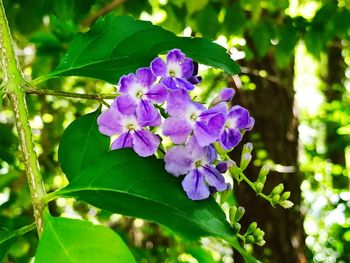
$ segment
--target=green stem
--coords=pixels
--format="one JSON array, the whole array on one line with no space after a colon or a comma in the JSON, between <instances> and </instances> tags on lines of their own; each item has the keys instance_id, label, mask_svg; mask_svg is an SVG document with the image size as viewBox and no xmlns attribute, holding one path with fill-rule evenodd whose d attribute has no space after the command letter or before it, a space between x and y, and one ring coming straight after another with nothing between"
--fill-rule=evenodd
<instances>
[{"instance_id":1,"label":"green stem","mask_svg":"<svg viewBox=\"0 0 350 263\"><path fill-rule=\"evenodd\" d=\"M74 93L61 91L42 89L36 89L32 87L28 87L26 90L27 95L28 94L45 95L49 95L63 97L67 97L85 99L98 100L100 101L104 99L114 99L119 94L90 94Z\"/></svg>"},{"instance_id":2,"label":"green stem","mask_svg":"<svg viewBox=\"0 0 350 263\"><path fill-rule=\"evenodd\" d=\"M257 195L263 198L271 203L271 198L270 198L266 195L260 192L261 193L258 193L256 192L254 183L247 178L243 173L242 171L240 174L240 177L255 191Z\"/></svg>"},{"instance_id":3,"label":"green stem","mask_svg":"<svg viewBox=\"0 0 350 263\"><path fill-rule=\"evenodd\" d=\"M0 0L0 47L2 54L2 66L4 74L4 83L5 91L8 95L11 102L14 114L16 126L18 134L26 172L30 191L31 193L35 220L39 236L39 238L43 230L43 211L46 205L39 201L46 193L41 175L39 171L39 166L36 154L34 150L34 146L31 129L29 125L28 114L25 97L25 82L16 57L14 52L12 40L2 1Z\"/></svg>"}]
</instances>

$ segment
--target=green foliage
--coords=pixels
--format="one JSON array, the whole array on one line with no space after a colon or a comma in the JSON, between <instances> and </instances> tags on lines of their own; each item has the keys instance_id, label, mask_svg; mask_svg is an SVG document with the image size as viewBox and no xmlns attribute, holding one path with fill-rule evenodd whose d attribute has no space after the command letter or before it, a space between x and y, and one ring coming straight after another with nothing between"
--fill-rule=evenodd
<instances>
[{"instance_id":1,"label":"green foliage","mask_svg":"<svg viewBox=\"0 0 350 263\"><path fill-rule=\"evenodd\" d=\"M45 221L45 226L35 257L35 263L46 263L50 258L50 262L54 263L69 262L80 262L93 263L97 262L116 263L131 263L136 262L128 248L120 237L115 232L108 228L100 225L94 225L90 222L65 218L56 218L46 214Z\"/></svg>"},{"instance_id":2,"label":"green foliage","mask_svg":"<svg viewBox=\"0 0 350 263\"><path fill-rule=\"evenodd\" d=\"M99 141L92 136L86 136L86 144L90 147L80 147L74 153L77 157L84 155L89 156L93 154L94 158L84 164L85 169L75 176L68 186L57 193L58 196L71 197L87 202L99 208L124 215L142 218L159 223L168 227L180 235L191 240L197 240L201 237L212 236L223 238L227 240L245 257L248 262L256 262L250 255L241 248L230 225L220 207L212 198L202 201L191 201L182 190L179 180L164 171L164 162L153 157L141 158L133 151L129 149L122 149L109 152L105 149L105 155L100 152L97 156L94 148L99 146ZM80 132L86 132L87 120L91 123L97 117L95 112L74 121L65 131L63 138L71 137L69 143L62 140L63 144L60 145L60 153L66 153L72 157L70 152L75 145L81 142ZM71 167L71 158L65 158L60 160L63 167ZM97 125L89 126L93 135L97 131Z\"/></svg>"},{"instance_id":3,"label":"green foliage","mask_svg":"<svg viewBox=\"0 0 350 263\"><path fill-rule=\"evenodd\" d=\"M198 38L194 39L177 37L172 33L150 23L143 21L136 21L131 17L125 16L117 17L112 14L98 20L92 29L87 33L76 36L66 54L62 59L59 65L53 72L49 74L48 78L58 76L85 76L100 79L112 83L116 83L120 76L135 71L140 67L149 65L152 59L156 57L159 53L164 53L173 48L179 48L188 56L199 62L216 68L220 68L231 74L239 72L239 68L222 47L206 39L202 39Z\"/></svg>"},{"instance_id":4,"label":"green foliage","mask_svg":"<svg viewBox=\"0 0 350 263\"><path fill-rule=\"evenodd\" d=\"M70 181L76 176L85 168L90 165L93 161L108 150L110 141L109 137L103 135L98 131L97 118L101 111L99 109L94 112L83 116L71 124L65 131L61 139L58 155L59 160L62 170Z\"/></svg>"}]
</instances>

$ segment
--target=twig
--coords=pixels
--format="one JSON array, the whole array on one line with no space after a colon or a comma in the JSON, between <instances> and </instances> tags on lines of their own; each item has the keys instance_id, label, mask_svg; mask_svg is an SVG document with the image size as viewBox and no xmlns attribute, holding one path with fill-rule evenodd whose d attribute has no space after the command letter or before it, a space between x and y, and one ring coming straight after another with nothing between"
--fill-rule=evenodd
<instances>
[{"instance_id":1,"label":"twig","mask_svg":"<svg viewBox=\"0 0 350 263\"><path fill-rule=\"evenodd\" d=\"M95 13L85 19L81 22L81 25L85 27L90 27L99 17L104 15L111 11L115 8L127 0L115 0L111 2L104 6Z\"/></svg>"}]
</instances>

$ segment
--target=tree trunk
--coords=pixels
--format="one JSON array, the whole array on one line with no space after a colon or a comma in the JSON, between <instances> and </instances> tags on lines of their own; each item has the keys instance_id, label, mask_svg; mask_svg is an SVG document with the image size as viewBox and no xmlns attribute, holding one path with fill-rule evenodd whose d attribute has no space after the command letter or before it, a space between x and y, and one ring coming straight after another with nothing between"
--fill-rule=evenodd
<instances>
[{"instance_id":1,"label":"tree trunk","mask_svg":"<svg viewBox=\"0 0 350 263\"><path fill-rule=\"evenodd\" d=\"M303 226L303 216L300 210L301 196L300 185L302 181L302 176L298 170L298 125L294 103L293 76L294 78L293 62L285 69L278 69L272 55L268 55L261 59L257 59L246 62L245 66L248 70L247 74L256 86L256 90L252 91L237 92L233 104L240 104L248 108L256 122L252 132L246 133L245 140L253 142L255 148L253 154L260 150L265 150L268 154L268 159L272 160L277 164L282 165L280 171L270 171L263 192L269 194L274 186L282 182L285 186L285 190L291 191L290 199L295 205L290 209L284 209L279 206L273 207L266 201L256 196L255 192L243 182L239 186L235 186L235 194L240 205L246 208L246 216L241 220L243 232L254 219L265 233L266 244L262 247L254 246L254 255L263 262L284 263L306 262L305 249L305 240ZM259 168L251 164L247 169L245 174L252 179L256 178ZM253 71L249 73L249 69L265 70L270 77L263 78ZM234 262L242 262L238 255ZM240 153L239 148L235 154ZM234 159L239 160L237 155Z\"/></svg>"}]
</instances>

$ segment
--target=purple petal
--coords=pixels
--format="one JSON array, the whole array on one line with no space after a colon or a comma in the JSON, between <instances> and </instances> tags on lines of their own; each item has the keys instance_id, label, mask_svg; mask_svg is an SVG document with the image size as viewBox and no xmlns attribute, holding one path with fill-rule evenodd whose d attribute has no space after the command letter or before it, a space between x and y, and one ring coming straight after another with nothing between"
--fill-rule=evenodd
<instances>
[{"instance_id":1,"label":"purple petal","mask_svg":"<svg viewBox=\"0 0 350 263\"><path fill-rule=\"evenodd\" d=\"M214 116L209 120L207 126L210 132L211 130L211 135L217 138L218 138L222 131L222 130L224 127L226 119L224 114L218 114Z\"/></svg>"},{"instance_id":2,"label":"purple petal","mask_svg":"<svg viewBox=\"0 0 350 263\"><path fill-rule=\"evenodd\" d=\"M150 102L141 99L139 103L136 108L136 114L139 124L140 122L141 127L150 126L156 126L160 125L159 120L160 114Z\"/></svg>"},{"instance_id":3,"label":"purple petal","mask_svg":"<svg viewBox=\"0 0 350 263\"><path fill-rule=\"evenodd\" d=\"M182 74L181 78L188 79L193 75L194 67L192 59L188 58L184 58L180 65L181 67Z\"/></svg>"},{"instance_id":4,"label":"purple petal","mask_svg":"<svg viewBox=\"0 0 350 263\"><path fill-rule=\"evenodd\" d=\"M132 146L132 137L129 130L126 132L121 134L112 144L111 148L112 150L116 149L127 148L131 148Z\"/></svg>"},{"instance_id":5,"label":"purple petal","mask_svg":"<svg viewBox=\"0 0 350 263\"><path fill-rule=\"evenodd\" d=\"M239 130L240 129L234 129L228 128L224 130L220 137L220 141L221 145L225 150L229 150L238 145L242 138L242 136Z\"/></svg>"},{"instance_id":6,"label":"purple petal","mask_svg":"<svg viewBox=\"0 0 350 263\"><path fill-rule=\"evenodd\" d=\"M235 90L231 88L223 88L218 95L212 100L211 104L214 105L215 105L221 102L227 102L231 100L235 93Z\"/></svg>"},{"instance_id":7,"label":"purple petal","mask_svg":"<svg viewBox=\"0 0 350 263\"><path fill-rule=\"evenodd\" d=\"M188 152L186 148L184 146L180 145L172 148L168 150L164 158L166 171L177 177L177 176L185 174L187 174L191 168L193 163L192 159L188 156Z\"/></svg>"},{"instance_id":8,"label":"purple petal","mask_svg":"<svg viewBox=\"0 0 350 263\"><path fill-rule=\"evenodd\" d=\"M171 90L176 90L179 88L176 86L175 79L176 78L170 77L166 77L162 79L161 83L165 85L165 87Z\"/></svg>"},{"instance_id":9,"label":"purple petal","mask_svg":"<svg viewBox=\"0 0 350 263\"><path fill-rule=\"evenodd\" d=\"M187 91L190 91L194 89L194 85L190 82L185 79L179 78L173 78L174 80L175 85L176 89L183 89Z\"/></svg>"},{"instance_id":10,"label":"purple petal","mask_svg":"<svg viewBox=\"0 0 350 263\"><path fill-rule=\"evenodd\" d=\"M137 104L134 99L130 96L125 94L126 95L122 95L116 98L116 103L118 110L122 113L126 115L130 115L135 113Z\"/></svg>"},{"instance_id":11,"label":"purple petal","mask_svg":"<svg viewBox=\"0 0 350 263\"><path fill-rule=\"evenodd\" d=\"M218 132L209 129L205 122L199 121L197 121L194 126L194 136L195 136L197 140L199 145L203 147L204 146L206 146L216 141L218 137Z\"/></svg>"},{"instance_id":12,"label":"purple petal","mask_svg":"<svg viewBox=\"0 0 350 263\"><path fill-rule=\"evenodd\" d=\"M136 71L136 73L137 81L144 87L151 87L154 82L155 82L156 78L153 74L150 68L141 68Z\"/></svg>"},{"instance_id":13,"label":"purple petal","mask_svg":"<svg viewBox=\"0 0 350 263\"><path fill-rule=\"evenodd\" d=\"M210 119L211 118L219 113L223 114L225 117L227 114L227 107L226 103L220 103L210 108L209 109L202 112L199 117L200 117L200 120L205 121L209 121Z\"/></svg>"},{"instance_id":14,"label":"purple petal","mask_svg":"<svg viewBox=\"0 0 350 263\"><path fill-rule=\"evenodd\" d=\"M142 157L145 157L153 155L156 151L159 145L160 141L158 137L154 134L149 131L143 130L135 130L133 136L133 148L138 155Z\"/></svg>"},{"instance_id":15,"label":"purple petal","mask_svg":"<svg viewBox=\"0 0 350 263\"><path fill-rule=\"evenodd\" d=\"M220 172L211 166L210 165L206 165L205 167L204 165L202 172L204 176L206 182L211 186L215 187L217 190L218 191L222 191L226 190L227 186L224 178Z\"/></svg>"},{"instance_id":16,"label":"purple petal","mask_svg":"<svg viewBox=\"0 0 350 263\"><path fill-rule=\"evenodd\" d=\"M173 63L174 64L178 64L184 60L185 58L185 54L183 53L178 49L173 49L169 51L166 57L166 64L168 65Z\"/></svg>"},{"instance_id":17,"label":"purple petal","mask_svg":"<svg viewBox=\"0 0 350 263\"><path fill-rule=\"evenodd\" d=\"M190 97L186 91L182 90L179 90L175 91L170 91L168 95L166 111L172 116L184 115L186 112L187 107L191 100Z\"/></svg>"},{"instance_id":18,"label":"purple petal","mask_svg":"<svg viewBox=\"0 0 350 263\"><path fill-rule=\"evenodd\" d=\"M178 144L185 143L192 131L192 128L190 124L185 120L180 118L171 117L166 119L165 120L163 124L163 134L170 137L173 143Z\"/></svg>"},{"instance_id":19,"label":"purple petal","mask_svg":"<svg viewBox=\"0 0 350 263\"><path fill-rule=\"evenodd\" d=\"M214 146L213 145L209 145L205 147L206 149L206 155L208 159L208 161L210 164L214 162L217 158L217 152Z\"/></svg>"},{"instance_id":20,"label":"purple petal","mask_svg":"<svg viewBox=\"0 0 350 263\"><path fill-rule=\"evenodd\" d=\"M148 99L155 103L159 103L158 104L162 103L166 100L167 96L167 91L164 85L160 83L158 83L150 88L145 95Z\"/></svg>"},{"instance_id":21,"label":"purple petal","mask_svg":"<svg viewBox=\"0 0 350 263\"><path fill-rule=\"evenodd\" d=\"M231 128L236 128L249 130L253 127L254 123L254 119L251 117L250 116L248 110L240 106L236 105L237 106L232 107L229 113L228 114L227 118Z\"/></svg>"},{"instance_id":22,"label":"purple petal","mask_svg":"<svg viewBox=\"0 0 350 263\"><path fill-rule=\"evenodd\" d=\"M135 75L135 74L130 73L130 74L122 76L119 81L119 91L123 93L127 92L130 87L136 83L137 83L137 79Z\"/></svg>"},{"instance_id":23,"label":"purple petal","mask_svg":"<svg viewBox=\"0 0 350 263\"><path fill-rule=\"evenodd\" d=\"M187 79L187 81L195 85L201 83L202 79L202 77L200 76L191 76L191 77Z\"/></svg>"},{"instance_id":24,"label":"purple petal","mask_svg":"<svg viewBox=\"0 0 350 263\"><path fill-rule=\"evenodd\" d=\"M198 169L194 169L187 174L182 182L183 189L184 189L188 197L193 200L200 200L208 198L210 194L209 190L206 184L205 183L203 174L200 173Z\"/></svg>"},{"instance_id":25,"label":"purple petal","mask_svg":"<svg viewBox=\"0 0 350 263\"><path fill-rule=\"evenodd\" d=\"M112 104L110 109L109 109L102 113L98 116L97 121L99 127L99 131L103 134L108 136L112 136L113 135L118 134L122 131L122 127L120 121L120 113L114 108L115 104Z\"/></svg>"},{"instance_id":26,"label":"purple petal","mask_svg":"<svg viewBox=\"0 0 350 263\"><path fill-rule=\"evenodd\" d=\"M158 57L152 61L151 64L151 69L153 73L155 76L166 77L167 69L165 62L159 57Z\"/></svg>"}]
</instances>

